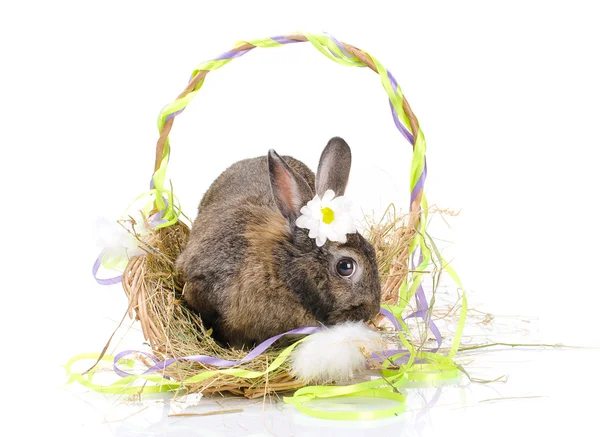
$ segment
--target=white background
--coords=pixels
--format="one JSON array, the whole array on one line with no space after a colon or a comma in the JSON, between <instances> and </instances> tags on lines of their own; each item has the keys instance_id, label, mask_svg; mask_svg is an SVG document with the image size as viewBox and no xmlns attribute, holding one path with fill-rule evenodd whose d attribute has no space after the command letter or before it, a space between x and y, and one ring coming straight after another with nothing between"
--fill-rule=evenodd
<instances>
[{"instance_id":1,"label":"white background","mask_svg":"<svg viewBox=\"0 0 600 437\"><path fill-rule=\"evenodd\" d=\"M396 76L427 137L429 177L425 188L431 204L462 210L450 231L437 227L455 243L445 253L460 274L473 302L495 315L519 315L535 322L536 341L598 346L599 285L597 280L600 234L598 223L600 82L598 58L599 29L595 1L506 1L498 2L177 2L13 2L0 7L2 156L0 160L4 184L2 288L3 412L22 426L64 433L111 434L117 427L103 423L108 404L117 418L130 414L113 400L82 393L80 398L61 388L65 378L59 365L77 353L100 350L124 310L124 296L119 287L98 287L89 272L96 255L94 225L98 215L116 219L133 198L147 189L153 166L157 114L182 91L194 66L229 49L237 40L291 33L297 30L325 31L376 56ZM174 123L170 174L185 211L192 216L203 191L226 166L239 159L264 154L270 148L299 158L315 169L320 151L330 136L342 135L353 148L354 164L348 194L367 211L380 211L390 200L407 207L410 147L393 126L385 94L376 75L369 70L338 66L306 43L275 49L256 50L209 75L199 96ZM401 423L369 424L412 430L416 433L478 435L513 431L586 430L592 419L597 353L579 351L533 352L528 355L494 355L482 364L491 375L516 374L499 389L502 395L538 395L544 398L477 403L487 397L471 386L459 396L448 387L448 409L436 409L426 430ZM288 409L269 427L258 419L255 432L288 435L320 431L345 433L355 428L309 421ZM220 435L217 421L164 423L155 432L189 433L189 425ZM121 434L141 432L124 420Z\"/></svg>"}]
</instances>

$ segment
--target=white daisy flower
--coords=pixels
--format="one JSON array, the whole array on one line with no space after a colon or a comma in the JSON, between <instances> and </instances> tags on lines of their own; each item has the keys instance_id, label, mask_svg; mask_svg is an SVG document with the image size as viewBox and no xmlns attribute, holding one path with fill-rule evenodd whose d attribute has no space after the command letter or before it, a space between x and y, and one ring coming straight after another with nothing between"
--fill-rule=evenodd
<instances>
[{"instance_id":1,"label":"white daisy flower","mask_svg":"<svg viewBox=\"0 0 600 437\"><path fill-rule=\"evenodd\" d=\"M327 240L343 243L347 241L346 235L357 231L351 212L351 202L343 196L335 197L335 193L331 190L327 190L321 199L318 194L300 210L301 216L297 218L296 225L301 228L308 229L310 238L315 238L317 246L322 247Z\"/></svg>"}]
</instances>

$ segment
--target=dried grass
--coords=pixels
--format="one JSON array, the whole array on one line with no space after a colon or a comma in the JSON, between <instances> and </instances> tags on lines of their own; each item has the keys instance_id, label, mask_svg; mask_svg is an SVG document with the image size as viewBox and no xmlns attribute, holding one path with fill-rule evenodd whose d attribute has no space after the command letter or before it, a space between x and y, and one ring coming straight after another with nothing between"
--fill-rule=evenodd
<instances>
[{"instance_id":1,"label":"dried grass","mask_svg":"<svg viewBox=\"0 0 600 437\"><path fill-rule=\"evenodd\" d=\"M392 203L384 213L380 220L376 221L369 217L364 217L367 224L365 235L375 249L377 265L382 286L382 304L396 305L398 300L398 289L408 274L408 260L410 243L416 231L416 226L419 216L419 210L415 208L411 214L398 214Z\"/></svg>"},{"instance_id":2,"label":"dried grass","mask_svg":"<svg viewBox=\"0 0 600 437\"><path fill-rule=\"evenodd\" d=\"M189 310L185 305L183 299L184 284L174 265L176 258L183 249L189 236L189 227L180 221L174 225L166 228L154 230L141 241L141 246L148 254L131 260L123 276L123 287L129 299L129 316L140 321L144 336L149 342L155 355L162 360L169 358L193 355L209 355L231 360L241 360L248 351L225 348L215 342L203 325L200 317ZM365 235L375 247L382 286L382 302L397 304L398 289L408 273L408 247L414 233L414 225L411 230L407 224L417 223L418 213L407 215L397 215L392 204L380 221L368 220ZM217 393L228 392L250 398L259 397L269 393L285 391L301 387L302 383L290 376L288 364L283 365L262 378L247 379L229 375L220 375L186 387L188 392ZM182 360L170 366L165 371L166 375L178 381L182 381L204 370L214 370L210 366ZM281 351L272 348L258 358L237 367L247 370L264 372L269 364Z\"/></svg>"}]
</instances>

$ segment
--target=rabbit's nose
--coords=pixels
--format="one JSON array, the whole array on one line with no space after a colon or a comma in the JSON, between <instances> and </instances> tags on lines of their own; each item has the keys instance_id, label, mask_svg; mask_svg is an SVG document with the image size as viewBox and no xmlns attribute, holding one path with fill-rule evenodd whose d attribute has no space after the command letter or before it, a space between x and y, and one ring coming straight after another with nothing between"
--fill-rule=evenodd
<instances>
[{"instance_id":1,"label":"rabbit's nose","mask_svg":"<svg viewBox=\"0 0 600 437\"><path fill-rule=\"evenodd\" d=\"M356 304L349 308L344 317L345 321L366 321L370 319L376 315L379 311L379 307L375 306L371 303L363 303L359 304Z\"/></svg>"}]
</instances>

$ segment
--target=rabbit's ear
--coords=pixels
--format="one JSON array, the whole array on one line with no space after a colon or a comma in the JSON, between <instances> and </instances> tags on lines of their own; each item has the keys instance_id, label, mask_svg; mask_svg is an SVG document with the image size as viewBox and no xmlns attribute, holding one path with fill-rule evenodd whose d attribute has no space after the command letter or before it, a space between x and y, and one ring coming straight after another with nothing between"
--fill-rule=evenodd
<instances>
[{"instance_id":1,"label":"rabbit's ear","mask_svg":"<svg viewBox=\"0 0 600 437\"><path fill-rule=\"evenodd\" d=\"M326 191L330 189L334 191L336 196L341 196L344 194L348 180L351 164L351 152L347 143L341 137L333 137L327 144L321 155L316 177L316 191L318 195L322 197Z\"/></svg>"},{"instance_id":2,"label":"rabbit's ear","mask_svg":"<svg viewBox=\"0 0 600 437\"><path fill-rule=\"evenodd\" d=\"M300 216L300 209L309 201L313 198L313 193L307 182L292 169L289 166L275 151L271 149L268 154L268 164L270 184L274 199L283 216L290 220L294 220Z\"/></svg>"}]
</instances>

